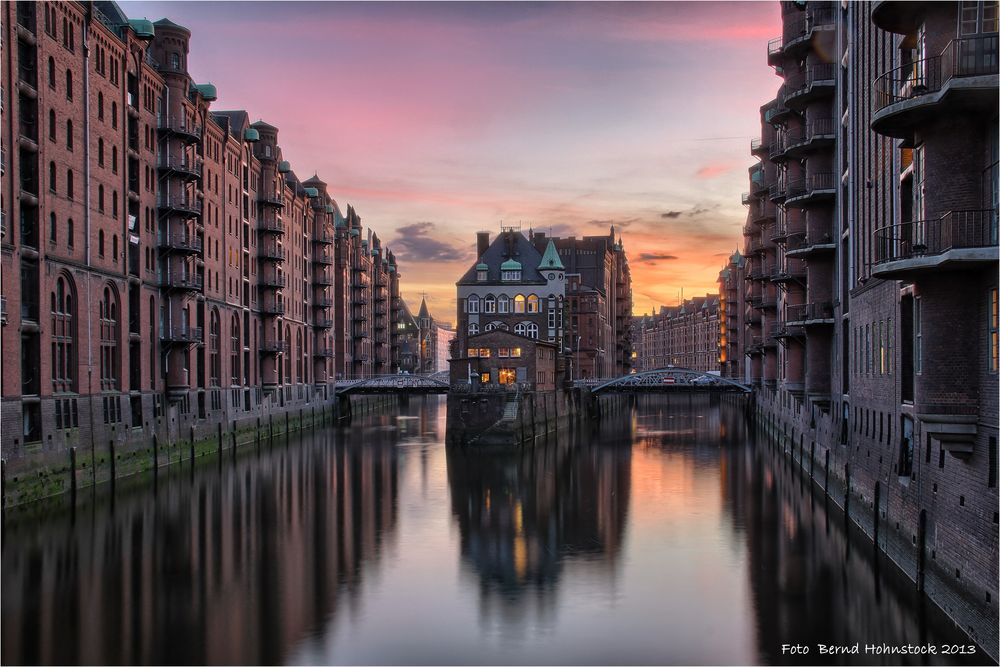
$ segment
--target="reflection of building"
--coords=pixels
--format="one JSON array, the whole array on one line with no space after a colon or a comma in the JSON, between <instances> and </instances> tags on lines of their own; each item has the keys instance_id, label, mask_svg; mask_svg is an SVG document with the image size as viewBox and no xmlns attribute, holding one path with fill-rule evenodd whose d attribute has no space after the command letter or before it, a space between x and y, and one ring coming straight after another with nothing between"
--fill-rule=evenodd
<instances>
[{"instance_id":1,"label":"reflection of building","mask_svg":"<svg viewBox=\"0 0 1000 667\"><path fill-rule=\"evenodd\" d=\"M620 549L630 496L630 447L580 444L566 448L553 443L531 449L529 454L481 454L455 448L448 451L448 476L453 512L460 529L462 555L481 577L483 596L505 600L509 604L522 604L531 594L550 596L566 559L580 558L598 561L611 570Z\"/></svg>"},{"instance_id":2,"label":"reflection of building","mask_svg":"<svg viewBox=\"0 0 1000 667\"><path fill-rule=\"evenodd\" d=\"M905 2L782 2L782 34L767 44L766 58L780 77L779 93L760 107L761 136L749 148L760 161L750 169L745 243L747 290L744 297L748 375L757 387L756 402L776 428L809 447L815 441L818 460L854 519L870 537L877 532L890 557L955 615L996 658L998 652L997 429L1000 312L997 275L998 203L998 31L996 2L927 3Z\"/></svg>"},{"instance_id":3,"label":"reflection of building","mask_svg":"<svg viewBox=\"0 0 1000 667\"><path fill-rule=\"evenodd\" d=\"M720 296L711 294L703 297L695 297L673 307L661 307L659 313L633 318L634 335L636 342L636 368L640 371L664 368L670 365L702 371L719 371L720 313Z\"/></svg>"}]
</instances>

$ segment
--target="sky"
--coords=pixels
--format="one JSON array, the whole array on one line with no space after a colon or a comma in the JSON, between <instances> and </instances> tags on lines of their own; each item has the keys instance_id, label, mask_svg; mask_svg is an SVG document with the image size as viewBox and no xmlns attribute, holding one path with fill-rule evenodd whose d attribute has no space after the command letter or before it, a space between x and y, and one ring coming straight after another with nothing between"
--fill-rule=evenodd
<instances>
[{"instance_id":1,"label":"sky","mask_svg":"<svg viewBox=\"0 0 1000 667\"><path fill-rule=\"evenodd\" d=\"M301 179L318 172L343 210L350 203L398 258L403 295L414 311L424 293L434 317L455 321L455 282L475 259L475 231L517 225L563 236L606 235L612 223L621 235L633 275L634 313L640 314L687 297L716 291L717 274L740 241L746 214L739 195L747 189L750 141L759 135L759 107L776 93L780 81L766 63L766 41L781 32L778 2L531 3L120 2L129 18L169 18L193 31L188 67L196 83L215 83L220 96L213 110L241 109L278 127L283 153Z\"/></svg>"}]
</instances>

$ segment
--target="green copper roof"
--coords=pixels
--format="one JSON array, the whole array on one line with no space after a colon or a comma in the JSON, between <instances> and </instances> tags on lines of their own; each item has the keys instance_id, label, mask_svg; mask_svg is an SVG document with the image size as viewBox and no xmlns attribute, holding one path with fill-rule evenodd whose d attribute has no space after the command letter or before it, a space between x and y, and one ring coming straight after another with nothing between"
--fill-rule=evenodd
<instances>
[{"instance_id":1,"label":"green copper roof","mask_svg":"<svg viewBox=\"0 0 1000 667\"><path fill-rule=\"evenodd\" d=\"M286 160L281 160L278 165L278 171L281 173L287 173L291 171L290 163Z\"/></svg>"},{"instance_id":2,"label":"green copper roof","mask_svg":"<svg viewBox=\"0 0 1000 667\"><path fill-rule=\"evenodd\" d=\"M209 83L205 84L198 84L194 86L206 101L213 101L217 99L217 90L215 85Z\"/></svg>"},{"instance_id":3,"label":"green copper roof","mask_svg":"<svg viewBox=\"0 0 1000 667\"><path fill-rule=\"evenodd\" d=\"M481 262L477 264L476 269L478 271L489 271L489 266L485 263Z\"/></svg>"},{"instance_id":4,"label":"green copper roof","mask_svg":"<svg viewBox=\"0 0 1000 667\"><path fill-rule=\"evenodd\" d=\"M509 259L501 264L501 271L521 270L521 263L513 259Z\"/></svg>"},{"instance_id":5,"label":"green copper roof","mask_svg":"<svg viewBox=\"0 0 1000 667\"><path fill-rule=\"evenodd\" d=\"M254 142L259 141L260 137L258 130L251 128L247 128L244 133L244 137L246 141L250 142Z\"/></svg>"},{"instance_id":6,"label":"green copper roof","mask_svg":"<svg viewBox=\"0 0 1000 667\"><path fill-rule=\"evenodd\" d=\"M155 31L153 23L146 19L129 19L129 24L136 34L137 37L141 39L151 39L155 37Z\"/></svg>"},{"instance_id":7,"label":"green copper roof","mask_svg":"<svg viewBox=\"0 0 1000 667\"><path fill-rule=\"evenodd\" d=\"M329 214L335 213L334 212L334 206L331 204L327 204L325 207L325 212Z\"/></svg>"},{"instance_id":8,"label":"green copper roof","mask_svg":"<svg viewBox=\"0 0 1000 667\"><path fill-rule=\"evenodd\" d=\"M356 228L350 230L350 234L352 237L356 237L360 236L360 230Z\"/></svg>"},{"instance_id":9,"label":"green copper roof","mask_svg":"<svg viewBox=\"0 0 1000 667\"><path fill-rule=\"evenodd\" d=\"M305 187L304 190L307 197L313 198L319 196L319 190L314 187Z\"/></svg>"},{"instance_id":10,"label":"green copper roof","mask_svg":"<svg viewBox=\"0 0 1000 667\"><path fill-rule=\"evenodd\" d=\"M564 266L559 256L553 241L550 238L538 268L541 270L550 269L564 270Z\"/></svg>"}]
</instances>

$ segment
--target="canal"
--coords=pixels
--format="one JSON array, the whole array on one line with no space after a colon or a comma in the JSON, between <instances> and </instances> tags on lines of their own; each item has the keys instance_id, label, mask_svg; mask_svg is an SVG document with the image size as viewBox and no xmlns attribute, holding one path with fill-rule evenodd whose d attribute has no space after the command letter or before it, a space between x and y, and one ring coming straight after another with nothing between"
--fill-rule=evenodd
<instances>
[{"instance_id":1,"label":"canal","mask_svg":"<svg viewBox=\"0 0 1000 667\"><path fill-rule=\"evenodd\" d=\"M775 449L749 435L738 410L701 398L659 396L641 399L634 409L512 454L445 449L446 405L441 397L411 398L396 413L368 415L347 428L307 431L230 459L172 466L156 481L79 500L75 510L57 504L7 513L2 530L2 663L645 664L986 663L986 655L921 657L863 655L864 644L969 644L935 608L921 601L863 539L847 530L841 514ZM816 644L847 645L862 644L859 656L819 656ZM808 657L782 654L782 643L813 646Z\"/></svg>"}]
</instances>

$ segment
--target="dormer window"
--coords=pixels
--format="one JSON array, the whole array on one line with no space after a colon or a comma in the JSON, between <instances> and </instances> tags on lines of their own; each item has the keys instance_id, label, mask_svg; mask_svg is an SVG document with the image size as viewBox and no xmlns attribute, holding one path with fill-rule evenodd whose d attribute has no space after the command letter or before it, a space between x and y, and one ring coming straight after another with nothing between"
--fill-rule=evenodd
<instances>
[{"instance_id":1,"label":"dormer window","mask_svg":"<svg viewBox=\"0 0 1000 667\"><path fill-rule=\"evenodd\" d=\"M521 280L522 268L521 263L513 259L509 259L501 264L501 280L504 282L517 282Z\"/></svg>"},{"instance_id":2,"label":"dormer window","mask_svg":"<svg viewBox=\"0 0 1000 667\"><path fill-rule=\"evenodd\" d=\"M488 272L484 270L479 270L481 271L477 271L477 280L480 281L486 281L487 279L487 274Z\"/></svg>"},{"instance_id":3,"label":"dormer window","mask_svg":"<svg viewBox=\"0 0 1000 667\"><path fill-rule=\"evenodd\" d=\"M516 282L521 280L521 270L510 270L502 272L502 280L506 282Z\"/></svg>"},{"instance_id":4,"label":"dormer window","mask_svg":"<svg viewBox=\"0 0 1000 667\"><path fill-rule=\"evenodd\" d=\"M487 264L480 262L476 267L477 277L477 281L484 282L488 280L488 270L489 268Z\"/></svg>"}]
</instances>

